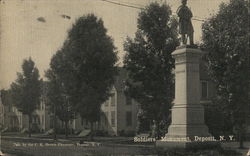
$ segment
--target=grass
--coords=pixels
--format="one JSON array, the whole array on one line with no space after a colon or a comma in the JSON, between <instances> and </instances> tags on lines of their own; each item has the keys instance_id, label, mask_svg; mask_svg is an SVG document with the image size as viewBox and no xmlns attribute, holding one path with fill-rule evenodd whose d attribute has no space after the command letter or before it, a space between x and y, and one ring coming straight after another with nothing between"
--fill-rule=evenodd
<instances>
[{"instance_id":1,"label":"grass","mask_svg":"<svg viewBox=\"0 0 250 156\"><path fill-rule=\"evenodd\" d=\"M63 144L75 143L73 144L79 143L79 139L80 140L88 141L88 138L81 138L73 137L66 140L63 136L59 136L59 138L64 138L58 141L54 141L53 139L49 139L48 137L34 136L30 138L20 137L11 136L3 136L3 142L2 146L4 152L11 154L15 154L15 156L70 156L68 155L75 156L114 156L125 155L129 156L136 155L140 155L163 156L240 156L241 154L233 150L225 150L221 148L209 150L208 149L200 150L186 150L174 149L165 151L161 149L154 149L153 143L139 144L132 143L131 138L117 137L96 137L95 140L97 142L101 142L103 146L93 147L81 147L77 146L63 147L57 147L59 146L51 147L52 146L42 147L39 146L35 147L15 147L13 143L65 143ZM138 146L143 145L145 146Z\"/></svg>"},{"instance_id":2,"label":"grass","mask_svg":"<svg viewBox=\"0 0 250 156\"><path fill-rule=\"evenodd\" d=\"M241 156L242 154L237 152L233 150L214 149L210 149L204 150L206 149L200 150L192 150L176 149L172 149L170 150L158 150L157 153L158 156Z\"/></svg>"}]
</instances>

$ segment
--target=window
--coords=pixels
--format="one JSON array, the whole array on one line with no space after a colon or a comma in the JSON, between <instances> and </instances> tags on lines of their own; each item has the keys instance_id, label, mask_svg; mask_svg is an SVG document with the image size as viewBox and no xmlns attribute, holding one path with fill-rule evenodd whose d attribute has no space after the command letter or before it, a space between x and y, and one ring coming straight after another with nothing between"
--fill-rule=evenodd
<instances>
[{"instance_id":1,"label":"window","mask_svg":"<svg viewBox=\"0 0 250 156\"><path fill-rule=\"evenodd\" d=\"M111 106L115 106L115 94L113 93L111 97Z\"/></svg>"},{"instance_id":2,"label":"window","mask_svg":"<svg viewBox=\"0 0 250 156\"><path fill-rule=\"evenodd\" d=\"M18 118L20 124L21 122L22 124L22 119L20 115Z\"/></svg>"},{"instance_id":3,"label":"window","mask_svg":"<svg viewBox=\"0 0 250 156\"><path fill-rule=\"evenodd\" d=\"M130 112L126 112L126 126L132 126L132 112L128 111Z\"/></svg>"},{"instance_id":4,"label":"window","mask_svg":"<svg viewBox=\"0 0 250 156\"><path fill-rule=\"evenodd\" d=\"M42 126L44 123L44 115L42 115Z\"/></svg>"},{"instance_id":5,"label":"window","mask_svg":"<svg viewBox=\"0 0 250 156\"><path fill-rule=\"evenodd\" d=\"M36 116L36 123L40 125L40 117L38 116Z\"/></svg>"},{"instance_id":6,"label":"window","mask_svg":"<svg viewBox=\"0 0 250 156\"><path fill-rule=\"evenodd\" d=\"M207 99L208 97L208 82L206 81L202 81L201 84L201 99Z\"/></svg>"},{"instance_id":7,"label":"window","mask_svg":"<svg viewBox=\"0 0 250 156\"><path fill-rule=\"evenodd\" d=\"M53 126L54 124L54 117L52 116L50 116L50 128L51 128L55 127Z\"/></svg>"},{"instance_id":8,"label":"window","mask_svg":"<svg viewBox=\"0 0 250 156\"><path fill-rule=\"evenodd\" d=\"M126 105L131 105L132 103L132 98L130 96L126 96Z\"/></svg>"},{"instance_id":9,"label":"window","mask_svg":"<svg viewBox=\"0 0 250 156\"><path fill-rule=\"evenodd\" d=\"M44 102L41 102L41 110L44 110Z\"/></svg>"},{"instance_id":10,"label":"window","mask_svg":"<svg viewBox=\"0 0 250 156\"><path fill-rule=\"evenodd\" d=\"M84 120L82 116L81 118L81 124L83 127L84 124Z\"/></svg>"},{"instance_id":11,"label":"window","mask_svg":"<svg viewBox=\"0 0 250 156\"><path fill-rule=\"evenodd\" d=\"M109 112L105 112L104 121L105 121L105 125L109 125L108 124L109 120L108 122L109 116Z\"/></svg>"},{"instance_id":12,"label":"window","mask_svg":"<svg viewBox=\"0 0 250 156\"><path fill-rule=\"evenodd\" d=\"M111 114L111 126L114 127L115 127L115 111L112 111Z\"/></svg>"},{"instance_id":13,"label":"window","mask_svg":"<svg viewBox=\"0 0 250 156\"><path fill-rule=\"evenodd\" d=\"M105 101L105 106L107 107L109 104L109 99Z\"/></svg>"}]
</instances>

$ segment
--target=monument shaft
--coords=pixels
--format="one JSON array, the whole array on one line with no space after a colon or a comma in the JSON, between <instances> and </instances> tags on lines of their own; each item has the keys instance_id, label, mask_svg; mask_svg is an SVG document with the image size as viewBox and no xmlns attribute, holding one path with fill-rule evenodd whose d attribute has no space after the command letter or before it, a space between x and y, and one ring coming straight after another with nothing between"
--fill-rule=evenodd
<instances>
[{"instance_id":1,"label":"monument shaft","mask_svg":"<svg viewBox=\"0 0 250 156\"><path fill-rule=\"evenodd\" d=\"M200 102L200 78L199 69L200 59L203 53L199 49L187 48L176 49L172 54L175 59L175 98L174 105L172 108L172 122L169 128L168 133L165 137L184 137L205 136L209 136L208 130L204 122L204 109Z\"/></svg>"},{"instance_id":2,"label":"monument shaft","mask_svg":"<svg viewBox=\"0 0 250 156\"><path fill-rule=\"evenodd\" d=\"M182 46L177 48L172 54L175 59L175 97L174 104L171 111L172 113L172 121L168 129L168 132L163 139L156 142L156 146L166 148L174 147L175 148L194 148L202 145L206 147L210 144L213 146L215 142L205 142L195 141L194 139L198 137L210 137L212 138L208 131L208 129L204 122L204 109L200 102L200 75L199 68L201 57L203 52L197 48L187 48L187 46Z\"/></svg>"}]
</instances>

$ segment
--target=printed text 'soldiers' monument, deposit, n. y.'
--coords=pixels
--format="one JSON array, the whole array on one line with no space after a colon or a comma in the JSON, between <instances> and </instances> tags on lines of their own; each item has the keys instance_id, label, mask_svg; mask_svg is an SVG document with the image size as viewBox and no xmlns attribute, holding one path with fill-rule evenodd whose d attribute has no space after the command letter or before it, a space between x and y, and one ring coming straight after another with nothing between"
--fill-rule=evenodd
<instances>
[{"instance_id":1,"label":"printed text 'soldiers' monument, deposit, n. y.'","mask_svg":"<svg viewBox=\"0 0 250 156\"><path fill-rule=\"evenodd\" d=\"M204 145L207 148L209 144L213 146L219 144L214 141L195 141L195 136L201 137L212 138L208 131L208 129L204 122L204 109L200 102L200 76L199 69L200 59L203 53L204 53L193 44L193 34L194 30L191 22L192 14L191 10L186 6L188 0L182 0L182 4L177 11L179 18L179 32L182 38L182 45L178 47L172 54L175 60L175 97L174 104L172 108L172 122L168 129L168 133L160 140L156 141L156 146L166 148L191 148L195 147L199 148ZM187 44L187 39L191 40L188 46Z\"/></svg>"}]
</instances>

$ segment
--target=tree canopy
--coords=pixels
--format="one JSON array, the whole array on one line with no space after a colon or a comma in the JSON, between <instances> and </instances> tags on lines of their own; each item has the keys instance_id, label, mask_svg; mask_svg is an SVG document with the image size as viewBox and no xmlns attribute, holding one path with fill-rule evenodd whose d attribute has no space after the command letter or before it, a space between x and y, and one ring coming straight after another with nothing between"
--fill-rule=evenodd
<instances>
[{"instance_id":1,"label":"tree canopy","mask_svg":"<svg viewBox=\"0 0 250 156\"><path fill-rule=\"evenodd\" d=\"M31 116L35 109L39 106L40 102L41 90L41 84L42 80L39 79L39 72L31 58L24 60L22 66L22 71L21 73L17 73L17 77L16 81L11 84L11 87L12 101L18 110L29 117L29 131L30 133Z\"/></svg>"},{"instance_id":2,"label":"tree canopy","mask_svg":"<svg viewBox=\"0 0 250 156\"><path fill-rule=\"evenodd\" d=\"M220 7L219 12L204 23L202 28L203 34L202 41L203 39L203 48L208 52L207 59L208 63L209 73L213 81L215 82L217 91L217 103L221 106L225 116L227 120L230 120L231 124L231 131L234 125L235 126L242 129L246 123L247 113L249 113L249 76L249 51L250 53L249 44L249 37L250 33L249 29L249 21L250 17L249 8L249 1L243 0L232 0L227 4L223 3Z\"/></svg>"},{"instance_id":3,"label":"tree canopy","mask_svg":"<svg viewBox=\"0 0 250 156\"><path fill-rule=\"evenodd\" d=\"M115 65L117 60L116 51L111 38L106 34L107 32L103 24L103 21L92 14L88 14L90 15L80 17L73 26L68 35L68 39L65 44L66 52L66 57L72 72L71 75L75 81L76 89L72 91L71 96L75 96L76 107L80 107L79 111L81 115L88 119L90 121L97 121L100 109L100 105L110 96L110 92L111 86L114 82L114 77L116 74L116 69Z\"/></svg>"},{"instance_id":4,"label":"tree canopy","mask_svg":"<svg viewBox=\"0 0 250 156\"><path fill-rule=\"evenodd\" d=\"M2 104L6 106L10 106L13 105L11 93L11 91L9 88L8 90L2 89L1 92L1 96Z\"/></svg>"},{"instance_id":5,"label":"tree canopy","mask_svg":"<svg viewBox=\"0 0 250 156\"><path fill-rule=\"evenodd\" d=\"M107 31L104 26L102 19L98 19L94 14L88 14L77 19L70 30L62 48L55 54L51 61L50 67L51 67L49 76L51 80L55 81L54 85L61 88L76 112L77 112L84 118L92 123L99 120L101 104L110 96L110 91L111 87L114 82L114 77L117 73L116 64L117 61L116 50L113 44L113 40L107 35ZM59 86L55 83L64 84Z\"/></svg>"},{"instance_id":6,"label":"tree canopy","mask_svg":"<svg viewBox=\"0 0 250 156\"><path fill-rule=\"evenodd\" d=\"M160 5L157 3L152 3L139 13L137 28L138 28L134 39L128 38L124 45L126 53L124 61L124 65L127 70L129 75L129 79L127 82L128 89L127 90L128 94L140 103L145 116L152 121L154 120L158 122L166 119L169 114L169 109L171 108L174 95L174 76L172 72L174 68L174 60L171 55L171 54L179 43L177 36L177 20L174 18L169 18L172 13L170 8L167 4Z\"/></svg>"}]
</instances>

